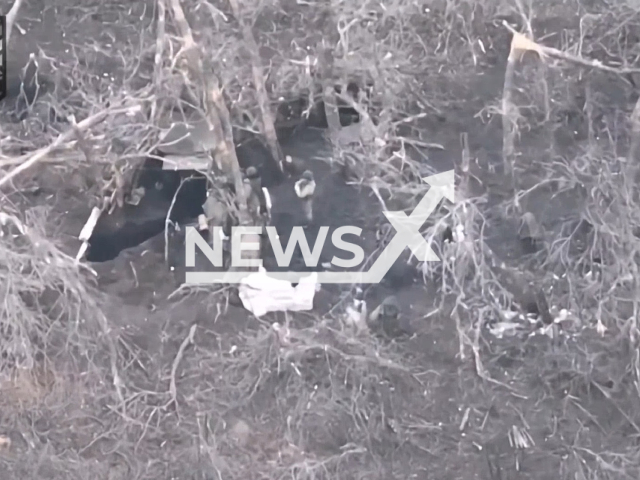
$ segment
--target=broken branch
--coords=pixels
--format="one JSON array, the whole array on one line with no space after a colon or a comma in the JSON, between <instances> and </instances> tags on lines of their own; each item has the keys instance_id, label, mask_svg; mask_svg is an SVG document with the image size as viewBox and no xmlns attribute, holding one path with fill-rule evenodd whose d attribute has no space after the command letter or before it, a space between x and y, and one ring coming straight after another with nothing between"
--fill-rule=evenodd
<instances>
[{"instance_id":1,"label":"broken branch","mask_svg":"<svg viewBox=\"0 0 640 480\"><path fill-rule=\"evenodd\" d=\"M43 159L54 150L69 140L76 134L92 127L104 120L110 114L127 113L139 108L139 106L110 110L104 110L91 116L77 124L77 128L73 128L59 135L49 146L39 149L35 153L30 155L25 161L0 179L0 187L11 181L15 177L33 166Z\"/></svg>"}]
</instances>

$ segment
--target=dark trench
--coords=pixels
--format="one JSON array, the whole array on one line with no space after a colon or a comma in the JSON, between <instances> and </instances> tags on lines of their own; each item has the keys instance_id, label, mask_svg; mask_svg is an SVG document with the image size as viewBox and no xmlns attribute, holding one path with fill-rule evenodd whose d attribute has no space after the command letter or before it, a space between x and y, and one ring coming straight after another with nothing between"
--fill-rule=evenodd
<instances>
[{"instance_id":1,"label":"dark trench","mask_svg":"<svg viewBox=\"0 0 640 480\"><path fill-rule=\"evenodd\" d=\"M144 187L144 194L137 205L126 204L119 213L120 221L115 225L112 219L102 217L89 241L90 246L86 257L89 262L102 262L113 260L124 250L135 247L164 231L168 214L171 207L170 221L179 225L194 222L203 211L202 206L206 198L206 181L202 175L194 171L174 171L162 169L162 161L156 158L147 158L142 166L134 188ZM32 105L45 95L55 90L53 83L45 76L38 74L33 64L28 64L23 78L14 75L7 78L7 95L2 106L5 121L21 121L26 118ZM319 99L308 117L303 119L302 112L306 110L306 98L282 103L278 108L276 129L281 142L294 138L299 130L310 127L324 129L328 128L323 102ZM282 183L284 178L264 141L256 136L248 138L245 132L244 140L236 143L236 152L242 170L254 165L259 169L263 187L270 189ZM339 101L340 122L344 127L359 120L358 112ZM66 123L66 119L50 108L48 121ZM346 89L355 99L358 95L358 87L350 83Z\"/></svg>"},{"instance_id":2,"label":"dark trench","mask_svg":"<svg viewBox=\"0 0 640 480\"><path fill-rule=\"evenodd\" d=\"M207 183L203 175L195 171L175 171L162 169L163 160L148 158L144 163L134 188L143 187L145 192L137 205L125 205L120 213L125 223L115 230L99 222L89 242L90 246L86 259L91 262L102 262L112 260L123 250L137 246L164 231L168 214L170 209L169 220L174 224L182 225L193 222L204 212L202 206L206 199ZM236 150L242 170L258 164L264 173L263 182L267 188L280 181L278 168L270 153L260 140L256 138L236 146Z\"/></svg>"},{"instance_id":3,"label":"dark trench","mask_svg":"<svg viewBox=\"0 0 640 480\"><path fill-rule=\"evenodd\" d=\"M99 222L89 242L90 246L86 259L91 262L104 262L116 258L122 250L135 247L165 230L167 215L171 209L169 220L173 223L180 225L194 222L203 211L202 206L206 199L206 180L202 175L194 171L182 171L162 170L162 160L149 158L144 162L135 187L144 187L145 194L136 206L126 204L121 214L125 221L116 229L110 228ZM244 170L251 166L257 167L260 173L262 185L268 189L275 187L284 181L284 177L271 153L262 140L256 136L236 144L236 151L240 166ZM327 128L325 115L318 115L305 122L305 127ZM357 119L354 111L341 112L341 123L347 124ZM293 129L281 133L281 137L293 137L297 132Z\"/></svg>"}]
</instances>

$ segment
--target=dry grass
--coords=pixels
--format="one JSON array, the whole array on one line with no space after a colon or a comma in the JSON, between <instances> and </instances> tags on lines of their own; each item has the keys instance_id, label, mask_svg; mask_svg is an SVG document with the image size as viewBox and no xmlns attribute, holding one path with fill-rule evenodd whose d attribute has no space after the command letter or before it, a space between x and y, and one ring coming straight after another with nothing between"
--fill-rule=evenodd
<instances>
[{"instance_id":1,"label":"dry grass","mask_svg":"<svg viewBox=\"0 0 640 480\"><path fill-rule=\"evenodd\" d=\"M99 310L97 303L93 300L94 292L81 276L90 272L79 270L73 259L65 255L46 237L40 227L44 222L44 212L30 209L23 223L15 216L4 212L3 239L3 287L2 348L4 359L3 368L35 368L37 357L45 354L51 342L73 354L84 336L96 334L98 325L95 319Z\"/></svg>"}]
</instances>

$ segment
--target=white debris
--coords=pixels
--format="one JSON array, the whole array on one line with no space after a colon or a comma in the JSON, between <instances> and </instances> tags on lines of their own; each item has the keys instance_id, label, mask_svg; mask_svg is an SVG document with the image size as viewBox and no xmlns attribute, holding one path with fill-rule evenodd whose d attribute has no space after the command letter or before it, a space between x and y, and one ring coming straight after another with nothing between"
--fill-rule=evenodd
<instances>
[{"instance_id":1,"label":"white debris","mask_svg":"<svg viewBox=\"0 0 640 480\"><path fill-rule=\"evenodd\" d=\"M76 264L83 258L87 251L89 247L89 240L93 233L93 232L102 213L102 210L96 207L94 207L78 238L82 243L77 253L75 259Z\"/></svg>"},{"instance_id":2,"label":"white debris","mask_svg":"<svg viewBox=\"0 0 640 480\"><path fill-rule=\"evenodd\" d=\"M570 331L580 327L581 323L580 319L570 311L564 308L559 310L555 307L551 307L550 312L553 317L553 323L540 326L540 319L538 315L532 314L523 315L517 312L511 311L499 311L500 321L488 325L489 333L497 338L501 339L507 336L516 336L525 333L529 336L540 335L545 335L553 338L558 335L565 335ZM537 326L532 332L531 328L532 326Z\"/></svg>"},{"instance_id":3,"label":"white debris","mask_svg":"<svg viewBox=\"0 0 640 480\"><path fill-rule=\"evenodd\" d=\"M99 219L102 212L100 208L94 207L87 221L83 227L78 237L80 241L85 242L89 241L90 237L91 237Z\"/></svg>"},{"instance_id":4,"label":"white debris","mask_svg":"<svg viewBox=\"0 0 640 480\"><path fill-rule=\"evenodd\" d=\"M367 306L365 300L354 299L352 304L348 305L345 310L344 320L347 325L354 327L359 331L366 329L367 313Z\"/></svg>"},{"instance_id":5,"label":"white debris","mask_svg":"<svg viewBox=\"0 0 640 480\"><path fill-rule=\"evenodd\" d=\"M557 316L554 320L554 323L561 323L566 320L570 318L570 314L568 310L566 309L561 309Z\"/></svg>"},{"instance_id":6,"label":"white debris","mask_svg":"<svg viewBox=\"0 0 640 480\"><path fill-rule=\"evenodd\" d=\"M465 234L464 227L463 225L457 225L452 233L453 235L454 242L459 243L463 242L466 238Z\"/></svg>"},{"instance_id":7,"label":"white debris","mask_svg":"<svg viewBox=\"0 0 640 480\"><path fill-rule=\"evenodd\" d=\"M498 322L490 326L489 325L489 330L492 335L501 340L504 336L512 336L516 335L518 331L523 326L519 323L515 322Z\"/></svg>"},{"instance_id":8,"label":"white debris","mask_svg":"<svg viewBox=\"0 0 640 480\"><path fill-rule=\"evenodd\" d=\"M501 317L505 320L505 321L510 322L520 315L518 312L509 310L504 310L500 312Z\"/></svg>"},{"instance_id":9,"label":"white debris","mask_svg":"<svg viewBox=\"0 0 640 480\"><path fill-rule=\"evenodd\" d=\"M200 214L198 217L198 230L202 232L208 230L209 227L208 224L206 216L204 214Z\"/></svg>"},{"instance_id":10,"label":"white debris","mask_svg":"<svg viewBox=\"0 0 640 480\"><path fill-rule=\"evenodd\" d=\"M309 276L302 278L295 288L290 282L273 278L267 275L266 271L262 267L259 271L251 274L241 281L239 288L239 295L244 307L259 318L269 312L284 311L308 311L313 309L313 302L317 288L317 273L313 272Z\"/></svg>"},{"instance_id":11,"label":"white debris","mask_svg":"<svg viewBox=\"0 0 640 480\"><path fill-rule=\"evenodd\" d=\"M272 216L271 214L273 205L272 202L271 196L267 188L266 187L262 187L262 189L265 199L266 208L267 212L266 211L267 219L271 220Z\"/></svg>"}]
</instances>

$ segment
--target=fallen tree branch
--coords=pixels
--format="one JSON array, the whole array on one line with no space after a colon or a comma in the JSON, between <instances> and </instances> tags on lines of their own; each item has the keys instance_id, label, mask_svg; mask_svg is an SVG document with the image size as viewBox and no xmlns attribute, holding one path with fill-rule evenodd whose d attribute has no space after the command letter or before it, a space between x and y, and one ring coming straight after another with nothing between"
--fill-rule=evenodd
<instances>
[{"instance_id":1,"label":"fallen tree branch","mask_svg":"<svg viewBox=\"0 0 640 480\"><path fill-rule=\"evenodd\" d=\"M542 45L528 38L524 35L516 31L513 27L503 20L502 25L514 35L512 42L515 49L521 51L535 51L543 59L546 57L550 57L563 60L580 66L602 70L619 75L623 75L633 73L640 73L640 68L613 67L604 64L598 60L587 59L583 57L574 55L555 48Z\"/></svg>"},{"instance_id":2,"label":"fallen tree branch","mask_svg":"<svg viewBox=\"0 0 640 480\"><path fill-rule=\"evenodd\" d=\"M77 124L75 127L59 135L49 146L39 149L34 153L29 155L25 161L0 179L0 187L6 184L18 175L32 167L43 159L54 150L81 132L90 128L103 121L110 115L130 112L140 108L139 106L130 107L110 110L104 110L91 116Z\"/></svg>"},{"instance_id":3,"label":"fallen tree branch","mask_svg":"<svg viewBox=\"0 0 640 480\"><path fill-rule=\"evenodd\" d=\"M82 162L86 157L84 153L73 150L69 148L60 146L62 147L56 151L52 152L51 151L49 156L40 160L40 163L47 163L60 164L67 163ZM17 157L0 156L0 168L15 167L13 166L21 165L32 153L24 154ZM69 145L74 145L71 141Z\"/></svg>"}]
</instances>

